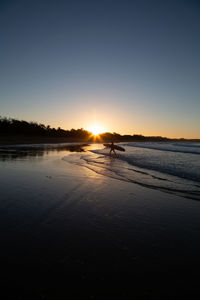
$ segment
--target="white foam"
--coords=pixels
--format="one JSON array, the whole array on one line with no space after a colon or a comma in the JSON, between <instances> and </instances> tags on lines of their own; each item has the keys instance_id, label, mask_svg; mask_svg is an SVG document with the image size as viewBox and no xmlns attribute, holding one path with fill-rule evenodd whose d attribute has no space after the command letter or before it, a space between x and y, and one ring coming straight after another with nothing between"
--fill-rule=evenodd
<instances>
[{"instance_id":1,"label":"white foam","mask_svg":"<svg viewBox=\"0 0 200 300\"><path fill-rule=\"evenodd\" d=\"M167 154L162 151L161 150L159 156L156 150L150 149L137 148L126 146L126 152L122 154L118 154L117 157L109 155L109 149L104 149L92 150L79 156L73 156L73 161L70 162L82 166L83 166L95 172L104 176L108 176L116 179L139 184L148 187L163 190L172 193L177 193L190 198L200 199L200 176L199 172L200 168L197 167L197 163L193 160L189 162L182 160L182 153L174 153L168 152ZM62 159L69 161L72 159L68 156ZM187 168L189 163L192 168Z\"/></svg>"}]
</instances>

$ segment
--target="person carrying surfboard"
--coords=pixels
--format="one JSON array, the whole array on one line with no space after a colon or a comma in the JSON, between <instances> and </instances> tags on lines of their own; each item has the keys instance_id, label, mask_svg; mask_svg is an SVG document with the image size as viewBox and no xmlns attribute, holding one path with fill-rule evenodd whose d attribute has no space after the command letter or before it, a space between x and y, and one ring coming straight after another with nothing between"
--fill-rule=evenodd
<instances>
[{"instance_id":1,"label":"person carrying surfboard","mask_svg":"<svg viewBox=\"0 0 200 300\"><path fill-rule=\"evenodd\" d=\"M110 155L111 155L112 150L116 156L115 147L114 149L115 146L113 142L112 142L110 146Z\"/></svg>"},{"instance_id":2,"label":"person carrying surfboard","mask_svg":"<svg viewBox=\"0 0 200 300\"><path fill-rule=\"evenodd\" d=\"M103 144L105 147L110 149L110 156L112 151L113 151L115 155L116 157L117 155L115 151L116 150L120 151L125 152L125 149L122 147L118 145L114 145L113 141L112 143L105 143Z\"/></svg>"}]
</instances>

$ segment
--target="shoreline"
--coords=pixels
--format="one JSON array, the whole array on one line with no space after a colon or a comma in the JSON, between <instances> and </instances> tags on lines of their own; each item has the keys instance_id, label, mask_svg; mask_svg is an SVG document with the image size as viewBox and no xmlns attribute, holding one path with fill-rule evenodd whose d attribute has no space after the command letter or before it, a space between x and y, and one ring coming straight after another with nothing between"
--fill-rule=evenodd
<instances>
[{"instance_id":1,"label":"shoreline","mask_svg":"<svg viewBox=\"0 0 200 300\"><path fill-rule=\"evenodd\" d=\"M105 143L109 143L113 141L111 140L92 139L87 139L75 138L61 137L31 136L18 135L14 135L12 136L0 136L0 146L7 145L28 144L48 144L69 143L86 143L91 144L95 143L98 144ZM157 143L160 141L155 140L128 140L130 139L124 140L119 140L115 139L114 143L122 143L135 142L144 143L148 142L155 143L153 142ZM161 141L163 143L169 143L173 142L180 143L200 143L200 140L197 139L193 140L184 140L174 139L170 139L166 141Z\"/></svg>"},{"instance_id":2,"label":"shoreline","mask_svg":"<svg viewBox=\"0 0 200 300\"><path fill-rule=\"evenodd\" d=\"M45 137L37 136L33 137L21 136L11 136L9 137L0 137L0 146L7 145L27 144L49 144L68 143L91 143L91 141L83 140L85 139L70 138L52 137Z\"/></svg>"}]
</instances>

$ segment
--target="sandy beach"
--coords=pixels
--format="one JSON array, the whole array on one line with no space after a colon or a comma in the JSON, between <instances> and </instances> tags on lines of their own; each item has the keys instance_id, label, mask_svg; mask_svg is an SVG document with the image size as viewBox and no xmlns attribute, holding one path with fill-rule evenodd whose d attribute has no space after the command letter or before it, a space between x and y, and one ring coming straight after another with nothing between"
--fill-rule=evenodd
<instances>
[{"instance_id":1,"label":"sandy beach","mask_svg":"<svg viewBox=\"0 0 200 300\"><path fill-rule=\"evenodd\" d=\"M117 179L102 175L85 167L73 164L79 157L88 153L71 153L67 151L55 151L51 150L39 156L29 156L10 159L1 159L0 187L1 193L0 210L2 283L7 293L8 299L31 299L65 299L70 295L85 295L90 299L105 299L106 295L120 295L121 299L128 299L131 295L139 299L151 299L157 296L164 298L173 299L184 292L190 294L198 289L195 285L195 272L199 267L199 253L200 249L199 236L200 224L199 220L200 208L199 202ZM87 149L100 148L100 145L94 145ZM188 283L194 278L193 285Z\"/></svg>"}]
</instances>

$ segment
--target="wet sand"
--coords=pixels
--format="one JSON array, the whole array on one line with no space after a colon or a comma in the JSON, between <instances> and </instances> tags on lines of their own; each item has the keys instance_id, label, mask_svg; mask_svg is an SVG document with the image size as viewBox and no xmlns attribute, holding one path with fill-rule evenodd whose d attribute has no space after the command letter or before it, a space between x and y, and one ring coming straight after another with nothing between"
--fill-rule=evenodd
<instances>
[{"instance_id":1,"label":"wet sand","mask_svg":"<svg viewBox=\"0 0 200 300\"><path fill-rule=\"evenodd\" d=\"M200 224L199 218L200 212L200 203L143 187L134 184L103 176L87 169L62 160L63 156L70 155L67 151L50 151L42 156L32 157L23 157L0 161L0 182L1 198L0 203L1 253L1 282L6 293L3 299L65 299L85 296L89 299L106 299L118 296L122 299L155 299L155 297L167 299L175 299L182 294L189 295L200 291L195 273L199 270L199 260L200 244L199 240ZM73 153L72 157L80 154Z\"/></svg>"},{"instance_id":2,"label":"wet sand","mask_svg":"<svg viewBox=\"0 0 200 300\"><path fill-rule=\"evenodd\" d=\"M15 136L0 136L0 145L8 145L27 144L36 144L55 143L53 144L60 143L69 143L78 142L76 143L83 142L87 142L85 139L75 138L49 137L33 136L13 135Z\"/></svg>"}]
</instances>

